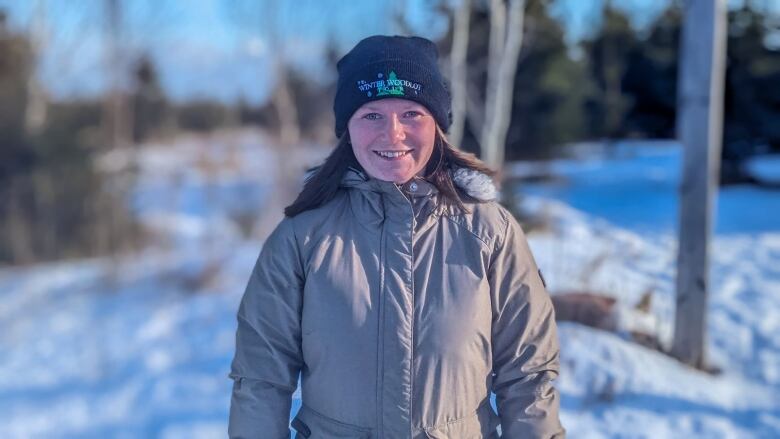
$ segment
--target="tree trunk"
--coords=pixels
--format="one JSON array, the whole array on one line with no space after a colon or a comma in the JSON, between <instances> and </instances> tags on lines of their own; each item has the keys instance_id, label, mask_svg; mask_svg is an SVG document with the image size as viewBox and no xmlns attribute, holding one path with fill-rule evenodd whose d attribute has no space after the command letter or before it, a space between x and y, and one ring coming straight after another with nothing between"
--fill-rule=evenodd
<instances>
[{"instance_id":1,"label":"tree trunk","mask_svg":"<svg viewBox=\"0 0 780 439\"><path fill-rule=\"evenodd\" d=\"M286 78L285 68L282 60L277 60L276 74L276 89L273 95L273 101L280 123L280 139L282 144L288 146L297 145L300 139L300 134L299 119L297 110L289 84Z\"/></svg>"},{"instance_id":2,"label":"tree trunk","mask_svg":"<svg viewBox=\"0 0 780 439\"><path fill-rule=\"evenodd\" d=\"M125 73L123 69L125 65L123 61L126 56L123 52L121 43L122 37L120 0L106 0L106 5L108 41L105 61L107 65L105 67L109 78L110 88L106 96L104 111L104 131L107 136L109 149L126 146L129 142L132 125L132 113L126 93L121 90L122 78Z\"/></svg>"},{"instance_id":3,"label":"tree trunk","mask_svg":"<svg viewBox=\"0 0 780 439\"><path fill-rule=\"evenodd\" d=\"M25 211L20 200L28 197L30 193L30 178L25 176L23 177L14 176L10 178L9 186L7 189L8 196L7 217L4 222L8 226L5 230L7 241L9 255L9 259L12 264L26 264L34 262L36 257L33 245L30 239L32 235L29 225L28 215Z\"/></svg>"},{"instance_id":4,"label":"tree trunk","mask_svg":"<svg viewBox=\"0 0 780 439\"><path fill-rule=\"evenodd\" d=\"M451 60L452 119L449 139L451 144L457 147L461 146L466 117L467 93L467 56L469 36L471 4L471 0L462 0L455 14Z\"/></svg>"},{"instance_id":5,"label":"tree trunk","mask_svg":"<svg viewBox=\"0 0 780 439\"><path fill-rule=\"evenodd\" d=\"M500 68L501 60L504 54L504 50L506 34L506 7L503 0L490 0L490 27L488 53L487 74L487 80L485 94L484 118L481 130L480 147L482 159L492 166L489 158L495 153L489 149L492 147L488 145L492 120L494 116L495 110L496 93L498 84L498 73Z\"/></svg>"},{"instance_id":6,"label":"tree trunk","mask_svg":"<svg viewBox=\"0 0 780 439\"><path fill-rule=\"evenodd\" d=\"M504 31L503 16L499 19L494 10L491 14L491 56L488 87L488 98L486 102L486 116L481 143L483 160L490 166L499 170L503 168L506 136L511 116L514 80L523 39L524 0L511 0L509 7L507 25L508 29L505 44L502 37L501 51L494 54L495 47L500 44L493 42L495 32L497 39ZM503 9L503 3L495 0L492 4L500 4ZM494 21L501 22L494 27Z\"/></svg>"},{"instance_id":7,"label":"tree trunk","mask_svg":"<svg viewBox=\"0 0 780 439\"><path fill-rule=\"evenodd\" d=\"M47 102L45 93L33 69L27 80L27 104L25 110L25 129L28 135L33 135L40 131L45 123L47 115ZM42 0L37 0L35 6L35 10L30 32L33 52L33 59L37 60L41 53L46 42L45 9L44 4Z\"/></svg>"}]
</instances>

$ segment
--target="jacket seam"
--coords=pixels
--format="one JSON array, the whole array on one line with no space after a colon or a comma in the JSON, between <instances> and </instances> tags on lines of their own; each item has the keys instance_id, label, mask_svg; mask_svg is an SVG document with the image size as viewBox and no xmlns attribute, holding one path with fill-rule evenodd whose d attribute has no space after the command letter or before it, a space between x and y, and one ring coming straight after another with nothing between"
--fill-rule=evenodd
<instances>
[{"instance_id":1,"label":"jacket seam","mask_svg":"<svg viewBox=\"0 0 780 439\"><path fill-rule=\"evenodd\" d=\"M492 270L495 259L497 253L503 250L509 230L509 220L499 208L499 212L504 223L503 227L504 229L502 234L497 237L496 244L495 248L491 249L491 255L488 267L488 273Z\"/></svg>"},{"instance_id":2,"label":"jacket seam","mask_svg":"<svg viewBox=\"0 0 780 439\"><path fill-rule=\"evenodd\" d=\"M501 209L499 209L499 213L504 223L503 226L504 230L502 235L499 238L498 246L501 247L504 245L509 232L509 228L510 222L509 218L507 217L507 213Z\"/></svg>"},{"instance_id":3,"label":"jacket seam","mask_svg":"<svg viewBox=\"0 0 780 439\"><path fill-rule=\"evenodd\" d=\"M474 417L478 417L483 404L480 405L473 413L442 423L427 427L422 427L421 430L427 432L441 429L449 426L453 424L459 423Z\"/></svg>"},{"instance_id":4,"label":"jacket seam","mask_svg":"<svg viewBox=\"0 0 780 439\"><path fill-rule=\"evenodd\" d=\"M302 403L301 407L305 412L308 411L313 415L320 418L326 422L332 423L348 429L365 433L370 432L371 428L345 422L342 421L322 413L317 410L306 404Z\"/></svg>"},{"instance_id":5,"label":"jacket seam","mask_svg":"<svg viewBox=\"0 0 780 439\"><path fill-rule=\"evenodd\" d=\"M294 392L298 387L292 387L270 381L266 379L262 379L243 375L239 374L231 373L227 376L235 381L241 381L248 380L252 381L265 383L275 388L289 391Z\"/></svg>"},{"instance_id":6,"label":"jacket seam","mask_svg":"<svg viewBox=\"0 0 780 439\"><path fill-rule=\"evenodd\" d=\"M455 217L447 215L442 215L450 221L460 227L467 231L478 240L486 247L484 248L491 249L487 241L481 237L479 235L466 225L455 219Z\"/></svg>"},{"instance_id":7,"label":"jacket seam","mask_svg":"<svg viewBox=\"0 0 780 439\"><path fill-rule=\"evenodd\" d=\"M303 254L298 237L296 230L295 223L292 221L291 226L292 232L295 245L296 255L300 273L303 279L302 280L305 285L306 272L303 261ZM303 301L300 302L303 303Z\"/></svg>"},{"instance_id":8,"label":"jacket seam","mask_svg":"<svg viewBox=\"0 0 780 439\"><path fill-rule=\"evenodd\" d=\"M379 299L378 297L379 308L377 328L377 382L376 386L377 418L378 433L380 438L384 435L383 419L384 415L383 398L384 388L384 337L385 301L386 297L385 292L385 270L387 246L386 245L386 221L383 220L380 237L380 268Z\"/></svg>"}]
</instances>

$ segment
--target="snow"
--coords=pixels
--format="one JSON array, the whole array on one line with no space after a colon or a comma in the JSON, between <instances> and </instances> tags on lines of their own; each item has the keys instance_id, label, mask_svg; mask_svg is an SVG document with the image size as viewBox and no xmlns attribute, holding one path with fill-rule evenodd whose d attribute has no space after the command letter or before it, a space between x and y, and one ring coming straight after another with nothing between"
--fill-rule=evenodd
<instances>
[{"instance_id":1,"label":"snow","mask_svg":"<svg viewBox=\"0 0 780 439\"><path fill-rule=\"evenodd\" d=\"M638 142L625 141L608 149L587 145L571 148L574 158L542 163L518 163L511 167L509 173L515 176L547 177L550 182L526 184L522 193L562 201L577 209L635 231L653 233L675 233L678 219L677 197L680 180L682 153L678 146L671 142L648 142L637 146ZM743 185L723 187L717 196L715 232L724 234L777 231L780 223L780 197L777 190ZM761 159L754 163L769 163L769 159Z\"/></svg>"},{"instance_id":2,"label":"snow","mask_svg":"<svg viewBox=\"0 0 780 439\"><path fill-rule=\"evenodd\" d=\"M664 355L629 342L627 336L601 331L563 321L559 326L562 349L562 374L559 382L563 404L562 421L572 437L719 437L728 438L775 437L780 420L780 383L777 372L780 365L780 340L772 336L780 330L777 312L780 307L780 255L777 251L778 234L716 237L713 254L713 287L709 309L710 358L713 364L724 370L720 375L710 375L685 367ZM668 347L671 340L674 317L674 285L675 243L671 236L657 236L650 240L575 210L560 202L531 198L525 202L528 209L543 209L554 224L553 230L531 234L530 245L552 293L582 290L599 292L616 297L627 309L637 303L644 292L653 291L652 318L648 324Z\"/></svg>"},{"instance_id":3,"label":"snow","mask_svg":"<svg viewBox=\"0 0 780 439\"><path fill-rule=\"evenodd\" d=\"M237 225L237 216L260 214L275 186L277 150L259 133L246 132L231 136L179 138L161 145L147 145L136 158L115 154L104 161L107 168L138 164L139 179L130 204L156 240L142 252L117 257L57 262L0 271L0 438L84 438L123 437L200 438L225 437L232 381L227 378L234 348L235 312L262 243ZM708 356L723 372L714 376L688 368L662 354L629 341L625 331L638 327L653 330L667 345L671 339L674 311L676 194L680 154L675 144L652 145L630 143L608 150L592 145L573 159L516 165L512 172L541 175L550 179L524 186L521 195L524 207L548 218L550 227L528 233L530 245L552 293L583 290L613 295L621 306L621 333L610 333L567 322L560 323L562 420L571 438L775 438L780 430L780 258L780 221L780 193L746 186L723 189L718 200L718 222L711 255ZM647 291L653 292L651 313L639 319L631 309ZM300 393L294 395L293 414L300 405Z\"/></svg>"},{"instance_id":4,"label":"snow","mask_svg":"<svg viewBox=\"0 0 780 439\"><path fill-rule=\"evenodd\" d=\"M749 174L757 178L762 181L769 183L780 184L780 154L774 154L770 155L759 155L746 160L745 166Z\"/></svg>"},{"instance_id":5,"label":"snow","mask_svg":"<svg viewBox=\"0 0 780 439\"><path fill-rule=\"evenodd\" d=\"M723 372L713 376L682 366L664 355L628 342L627 334L612 334L566 322L559 324L562 349L562 419L571 437L680 437L725 438L778 437L780 422L780 337L780 245L780 192L747 186L726 187L718 195L717 225L711 249L710 292L708 311L708 359ZM674 319L676 254L676 200L681 154L676 144L620 144L614 149L541 164L524 163L514 167L514 175L529 175L538 178L522 186L519 195L525 210L547 217L549 228L529 235L531 248L553 294L569 291L593 291L617 298L623 312L632 308L645 292L652 292L652 309L642 329L651 329L668 349L671 343ZM637 327L635 320L620 325Z\"/></svg>"}]
</instances>

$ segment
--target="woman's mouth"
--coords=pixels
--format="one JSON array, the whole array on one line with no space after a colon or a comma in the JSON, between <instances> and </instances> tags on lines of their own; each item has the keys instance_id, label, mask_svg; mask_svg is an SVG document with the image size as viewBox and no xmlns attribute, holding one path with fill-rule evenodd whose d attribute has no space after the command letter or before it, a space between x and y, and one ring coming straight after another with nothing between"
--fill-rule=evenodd
<instances>
[{"instance_id":1,"label":"woman's mouth","mask_svg":"<svg viewBox=\"0 0 780 439\"><path fill-rule=\"evenodd\" d=\"M391 160L403 157L414 150L407 150L405 151L372 151L377 155L385 159Z\"/></svg>"}]
</instances>

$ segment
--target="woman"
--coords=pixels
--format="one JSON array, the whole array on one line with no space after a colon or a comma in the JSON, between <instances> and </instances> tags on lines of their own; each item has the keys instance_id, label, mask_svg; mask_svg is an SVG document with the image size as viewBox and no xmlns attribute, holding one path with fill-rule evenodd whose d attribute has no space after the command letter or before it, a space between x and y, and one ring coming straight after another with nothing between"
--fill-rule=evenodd
<instances>
[{"instance_id":1,"label":"woman","mask_svg":"<svg viewBox=\"0 0 780 439\"><path fill-rule=\"evenodd\" d=\"M339 77L334 107L338 145L322 166L315 170L261 251L238 312L237 348L230 375L234 379L228 435L234 438L288 438L291 397L301 373L302 406L291 424L301 438L496 438L499 424L505 439L564 437L558 417L559 396L551 381L558 375L559 350L552 307L520 226L497 202L489 170L474 157L457 151L447 143L444 132L449 126L450 98L437 65L435 44L423 38L373 36L362 41L338 62ZM497 415L488 402L491 390L496 393Z\"/></svg>"}]
</instances>

